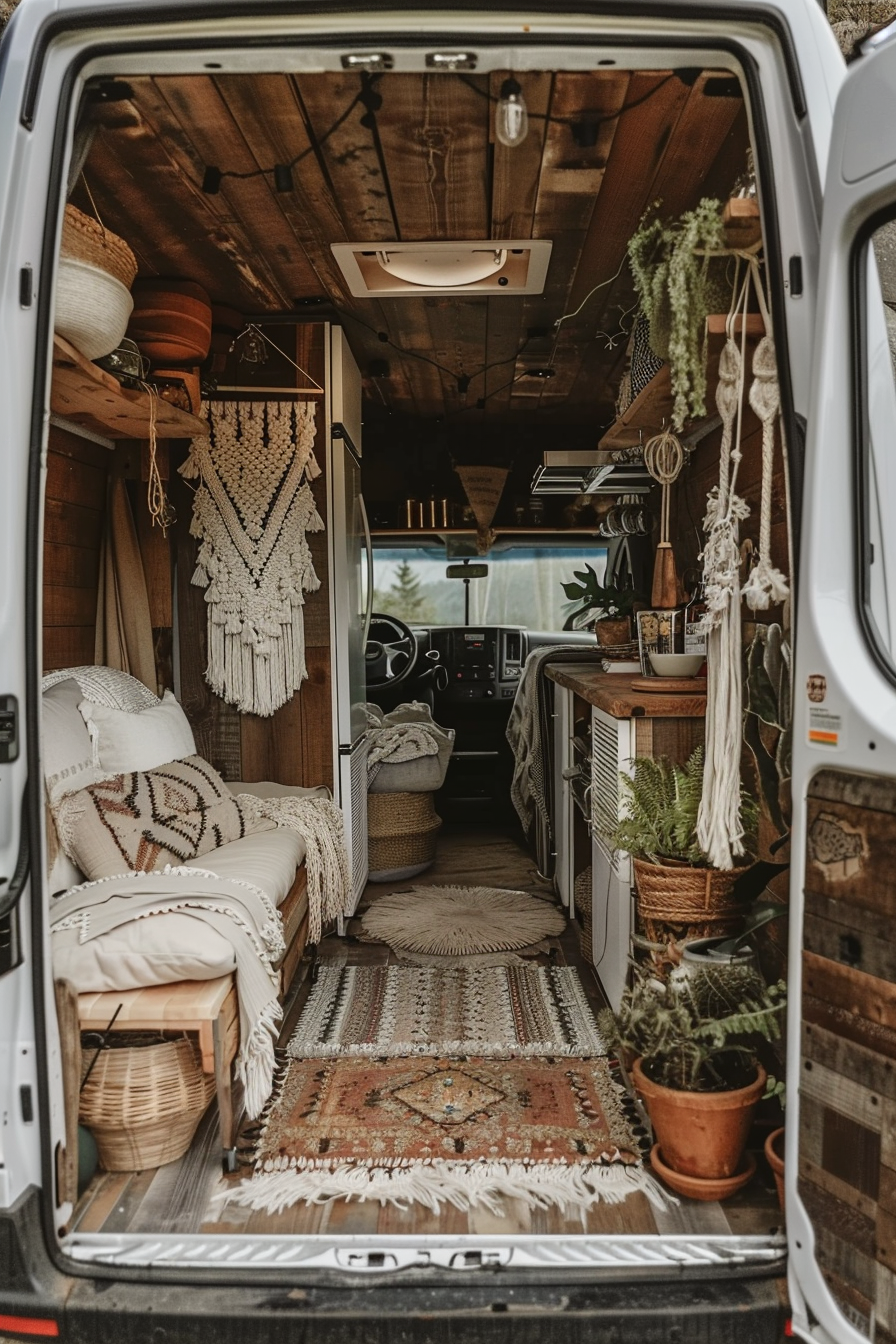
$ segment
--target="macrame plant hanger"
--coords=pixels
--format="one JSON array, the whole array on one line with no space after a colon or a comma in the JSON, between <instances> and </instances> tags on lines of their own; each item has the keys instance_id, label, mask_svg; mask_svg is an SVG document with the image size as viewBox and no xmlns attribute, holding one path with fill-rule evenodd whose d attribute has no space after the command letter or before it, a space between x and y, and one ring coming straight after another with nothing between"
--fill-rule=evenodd
<instances>
[{"instance_id":1,"label":"macrame plant hanger","mask_svg":"<svg viewBox=\"0 0 896 1344\"><path fill-rule=\"evenodd\" d=\"M661 486L660 537L656 553L650 605L657 609L664 610L677 607L679 599L679 581L670 540L670 510L671 486L679 476L685 461L685 452L676 434L665 428L661 433L650 439L644 447L644 464L649 473Z\"/></svg>"},{"instance_id":2,"label":"macrame plant hanger","mask_svg":"<svg viewBox=\"0 0 896 1344\"><path fill-rule=\"evenodd\" d=\"M706 543L703 554L705 586L708 672L703 789L697 823L697 839L712 866L729 871L744 852L740 792L742 701L739 525L749 514L749 508L735 490L740 459L745 367L747 317L752 269L748 263L739 289L740 263L738 259L731 307L726 325L726 342L720 357L716 402L722 421L719 484L709 493L704 524ZM740 317L740 346L734 337Z\"/></svg>"},{"instance_id":3,"label":"macrame plant hanger","mask_svg":"<svg viewBox=\"0 0 896 1344\"><path fill-rule=\"evenodd\" d=\"M753 357L753 380L749 394L750 405L762 425L762 473L758 561L752 569L743 590L743 596L751 610L763 610L783 602L789 597L790 591L787 579L771 562L771 522L775 437L775 427L780 418L781 404L775 345L769 311L757 257L750 258L750 270L766 332L758 344Z\"/></svg>"}]
</instances>

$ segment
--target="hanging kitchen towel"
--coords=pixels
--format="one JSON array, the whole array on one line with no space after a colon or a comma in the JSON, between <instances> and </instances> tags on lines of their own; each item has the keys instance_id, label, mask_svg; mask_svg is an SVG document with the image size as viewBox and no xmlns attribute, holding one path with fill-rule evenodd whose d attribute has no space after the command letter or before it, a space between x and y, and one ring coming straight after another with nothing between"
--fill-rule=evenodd
<instances>
[{"instance_id":1,"label":"hanging kitchen towel","mask_svg":"<svg viewBox=\"0 0 896 1344\"><path fill-rule=\"evenodd\" d=\"M321 473L313 454L315 408L312 402L209 402L210 437L193 440L190 454L180 470L183 477L201 479L194 499L191 532L200 542L193 583L204 588L208 612L208 665L205 677L214 691L241 711L269 717L290 698L306 677L303 610L304 593L320 587L305 534L324 530L308 481Z\"/></svg>"}]
</instances>

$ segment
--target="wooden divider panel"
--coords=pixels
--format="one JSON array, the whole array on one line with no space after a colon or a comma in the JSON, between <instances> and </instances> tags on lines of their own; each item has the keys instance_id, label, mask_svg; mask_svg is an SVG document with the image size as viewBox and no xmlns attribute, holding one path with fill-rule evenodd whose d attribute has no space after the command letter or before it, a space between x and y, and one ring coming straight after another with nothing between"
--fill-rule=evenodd
<instances>
[{"instance_id":1,"label":"wooden divider panel","mask_svg":"<svg viewBox=\"0 0 896 1344\"><path fill-rule=\"evenodd\" d=\"M814 779L809 798L805 898L802 1054L800 1072L799 1191L816 1229L816 1257L832 1293L848 1317L867 1334L874 1314L877 1344L896 1342L896 982L896 878L892 861L896 850L896 781L827 770Z\"/></svg>"}]
</instances>

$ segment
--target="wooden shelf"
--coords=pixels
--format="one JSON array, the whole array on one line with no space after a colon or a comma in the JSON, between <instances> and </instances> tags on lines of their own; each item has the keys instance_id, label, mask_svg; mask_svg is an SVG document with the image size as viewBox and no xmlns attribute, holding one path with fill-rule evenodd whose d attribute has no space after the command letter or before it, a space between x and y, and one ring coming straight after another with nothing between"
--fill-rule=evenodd
<instances>
[{"instance_id":1,"label":"wooden shelf","mask_svg":"<svg viewBox=\"0 0 896 1344\"><path fill-rule=\"evenodd\" d=\"M150 414L150 395L145 391L125 388L109 373L89 361L67 341L56 334L54 341L53 376L51 391L51 409L53 413L103 437L114 439L145 439L149 437ZM209 435L207 421L155 398L155 425L158 438L189 438Z\"/></svg>"},{"instance_id":2,"label":"wooden shelf","mask_svg":"<svg viewBox=\"0 0 896 1344\"><path fill-rule=\"evenodd\" d=\"M598 446L600 450L614 450L633 447L660 431L664 424L670 424L673 401L669 365L665 364L602 438ZM719 357L725 342L727 314L716 314L706 317L706 327L708 339L707 368L707 405L712 404L717 378ZM761 315L751 313L746 316L748 342L758 341L765 332ZM695 432L701 422L697 421L685 427L684 435ZM737 318L734 325L735 333L741 332L742 318Z\"/></svg>"},{"instance_id":3,"label":"wooden shelf","mask_svg":"<svg viewBox=\"0 0 896 1344\"><path fill-rule=\"evenodd\" d=\"M490 529L498 535L520 535L537 536L542 535L595 537L599 535L599 523L591 528L576 528L533 526L500 526ZM371 529L371 536L386 536L399 538L455 536L459 535L476 537L476 530L473 526L461 528L375 528Z\"/></svg>"}]
</instances>

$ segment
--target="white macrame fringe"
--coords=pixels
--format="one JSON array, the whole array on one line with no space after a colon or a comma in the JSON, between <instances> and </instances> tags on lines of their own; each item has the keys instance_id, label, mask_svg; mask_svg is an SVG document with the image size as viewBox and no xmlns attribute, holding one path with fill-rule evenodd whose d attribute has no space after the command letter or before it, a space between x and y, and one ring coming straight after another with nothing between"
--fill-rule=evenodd
<instances>
[{"instance_id":1,"label":"white macrame fringe","mask_svg":"<svg viewBox=\"0 0 896 1344\"><path fill-rule=\"evenodd\" d=\"M323 925L348 911L352 895L352 885L344 829L344 817L341 809L329 799L307 797L263 798L248 794L239 794L236 800L249 815L273 820L278 827L289 829L302 837L306 848L307 891L309 912L308 942L314 944L320 941Z\"/></svg>"},{"instance_id":2,"label":"white macrame fringe","mask_svg":"<svg viewBox=\"0 0 896 1344\"><path fill-rule=\"evenodd\" d=\"M481 1207L498 1216L504 1216L503 1200L518 1200L530 1208L557 1208L568 1214L587 1209L597 1203L617 1204L640 1191L660 1210L676 1202L640 1164L628 1165L621 1161L583 1163L506 1161L453 1162L436 1159L398 1159L382 1163L350 1163L311 1159L282 1158L270 1163L234 1192L225 1191L214 1199L273 1214L301 1203L314 1206L338 1199L372 1202L404 1209L418 1203L436 1213L445 1202L464 1212Z\"/></svg>"},{"instance_id":3,"label":"white macrame fringe","mask_svg":"<svg viewBox=\"0 0 896 1344\"><path fill-rule=\"evenodd\" d=\"M253 403L221 402L205 408L210 420L210 438L193 440L190 456L180 470L185 477L202 479L194 497L191 533L200 543L192 584L204 588L208 614L208 661L206 677L213 691L243 712L269 717L290 698L307 676L303 615L304 593L320 588L305 534L324 530L308 482L320 473L312 451L315 409L312 403Z\"/></svg>"},{"instance_id":4,"label":"white macrame fringe","mask_svg":"<svg viewBox=\"0 0 896 1344\"><path fill-rule=\"evenodd\" d=\"M744 381L744 359L732 333L732 319L740 308L744 341L750 273L749 269L729 313L728 337L720 357L716 399L723 426L719 483L709 494L704 525L707 541L704 550L708 674L703 785L696 830L697 840L713 867L728 871L735 866L735 858L743 854L740 791L740 769L742 709L740 588L738 535L740 522L748 516L750 510L735 490L741 454L740 444Z\"/></svg>"}]
</instances>

